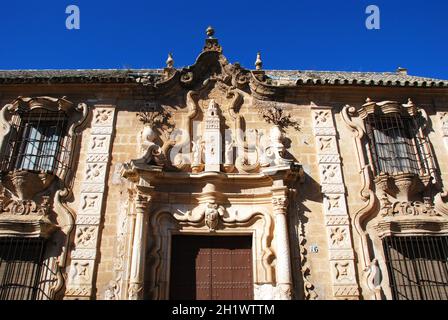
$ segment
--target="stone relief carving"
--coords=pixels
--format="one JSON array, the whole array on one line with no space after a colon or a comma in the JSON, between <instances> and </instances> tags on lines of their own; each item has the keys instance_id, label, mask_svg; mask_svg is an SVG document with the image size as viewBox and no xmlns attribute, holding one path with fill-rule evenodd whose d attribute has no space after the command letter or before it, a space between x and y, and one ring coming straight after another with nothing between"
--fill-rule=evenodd
<instances>
[{"instance_id":1,"label":"stone relief carving","mask_svg":"<svg viewBox=\"0 0 448 320\"><path fill-rule=\"evenodd\" d=\"M322 192L324 196L323 207L325 215L325 221L328 237L330 261L330 267L332 271L333 296L338 299L359 299L359 292L357 282L355 277L354 256L351 240L350 227L350 220L348 214L346 203L345 188L342 175L341 162L341 158L336 138L336 130L333 119L332 109L328 107L319 107L312 103L312 118L317 144L317 150L320 176L322 187ZM341 287L341 283L351 285Z\"/></svg>"},{"instance_id":2,"label":"stone relief carving","mask_svg":"<svg viewBox=\"0 0 448 320\"><path fill-rule=\"evenodd\" d=\"M308 261L307 256L308 252L306 248L307 241L305 235L304 225L302 221L302 217L300 216L298 220L298 227L297 225L298 231L299 243L300 257L300 261L302 276L304 283L304 296L306 300L317 300L318 296L314 289L315 289L314 285L311 283L310 279L311 270ZM298 214L300 215L300 211Z\"/></svg>"},{"instance_id":3,"label":"stone relief carving","mask_svg":"<svg viewBox=\"0 0 448 320\"><path fill-rule=\"evenodd\" d=\"M216 203L212 202L209 202L205 210L204 215L205 222L211 232L215 231L217 227L219 222L219 218L224 216L225 212L225 211L224 207L220 206Z\"/></svg>"},{"instance_id":4,"label":"stone relief carving","mask_svg":"<svg viewBox=\"0 0 448 320\"><path fill-rule=\"evenodd\" d=\"M179 209L174 215L177 220L182 222L199 223L202 221L208 227L210 232L216 231L221 218L222 220L226 213L226 209L221 205L220 205L213 200L210 200L205 204L192 210L189 210L185 212Z\"/></svg>"},{"instance_id":5,"label":"stone relief carving","mask_svg":"<svg viewBox=\"0 0 448 320\"><path fill-rule=\"evenodd\" d=\"M437 216L443 216L440 212L436 211L434 207L431 202L431 199L426 197L424 202L415 201L413 202L402 202L398 201L394 203L390 202L387 196L383 196L380 200L381 206L380 211L380 215L383 217L406 216L428 216L432 217Z\"/></svg>"},{"instance_id":6,"label":"stone relief carving","mask_svg":"<svg viewBox=\"0 0 448 320\"><path fill-rule=\"evenodd\" d=\"M89 281L91 273L89 269L90 269L90 263L87 261L78 261L74 263L73 264L71 270L72 270L71 275L71 279L74 283L81 284L87 283Z\"/></svg>"},{"instance_id":7,"label":"stone relief carving","mask_svg":"<svg viewBox=\"0 0 448 320\"><path fill-rule=\"evenodd\" d=\"M347 237L348 239L347 229L343 227L338 227L336 228L329 228L330 232L331 246L334 247L343 247L347 246Z\"/></svg>"},{"instance_id":8,"label":"stone relief carving","mask_svg":"<svg viewBox=\"0 0 448 320\"><path fill-rule=\"evenodd\" d=\"M324 164L322 166L321 164L321 169L322 179L324 183L340 183L342 182L342 178L340 169L340 165Z\"/></svg>"},{"instance_id":9,"label":"stone relief carving","mask_svg":"<svg viewBox=\"0 0 448 320\"><path fill-rule=\"evenodd\" d=\"M97 112L96 112L94 116L94 120L93 124L101 126L108 126L111 124L112 120L113 111L108 109L102 109Z\"/></svg>"},{"instance_id":10,"label":"stone relief carving","mask_svg":"<svg viewBox=\"0 0 448 320\"><path fill-rule=\"evenodd\" d=\"M114 107L100 106L102 107L96 107L93 111L91 136L87 142L88 150L85 164L84 179L81 187L79 207L76 219L76 227L74 228L75 246L71 253L71 258L70 271L72 276L67 281L65 292L65 299L91 299L93 279L93 270L97 257L97 249L99 226L101 219L103 195L107 169L110 157L110 139L113 132L113 128L115 111Z\"/></svg>"},{"instance_id":11,"label":"stone relief carving","mask_svg":"<svg viewBox=\"0 0 448 320\"><path fill-rule=\"evenodd\" d=\"M75 244L80 246L87 247L92 246L96 241L97 227L93 226L82 226L84 227L80 227L77 229L76 238Z\"/></svg>"},{"instance_id":12,"label":"stone relief carving","mask_svg":"<svg viewBox=\"0 0 448 320\"><path fill-rule=\"evenodd\" d=\"M354 281L354 275L352 274L352 270L350 267L350 263L348 262L337 262L334 264L336 275L336 279L339 283L348 282L350 283Z\"/></svg>"},{"instance_id":13,"label":"stone relief carving","mask_svg":"<svg viewBox=\"0 0 448 320\"><path fill-rule=\"evenodd\" d=\"M119 285L114 281L110 281L107 287L106 288L104 295L104 300L119 300Z\"/></svg>"},{"instance_id":14,"label":"stone relief carving","mask_svg":"<svg viewBox=\"0 0 448 320\"><path fill-rule=\"evenodd\" d=\"M318 111L314 113L314 117L315 127L320 127L325 126L329 121L330 123L330 112L326 110L324 111Z\"/></svg>"},{"instance_id":15,"label":"stone relief carving","mask_svg":"<svg viewBox=\"0 0 448 320\"><path fill-rule=\"evenodd\" d=\"M335 211L339 211L342 207L340 201L341 203L341 195L335 195L327 197L328 202L327 203L327 210L330 212Z\"/></svg>"}]
</instances>

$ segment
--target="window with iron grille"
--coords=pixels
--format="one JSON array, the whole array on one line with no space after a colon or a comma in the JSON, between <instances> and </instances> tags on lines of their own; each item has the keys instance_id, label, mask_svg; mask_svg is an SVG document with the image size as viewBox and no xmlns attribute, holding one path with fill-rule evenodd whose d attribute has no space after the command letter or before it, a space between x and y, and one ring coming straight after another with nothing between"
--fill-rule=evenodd
<instances>
[{"instance_id":1,"label":"window with iron grille","mask_svg":"<svg viewBox=\"0 0 448 320\"><path fill-rule=\"evenodd\" d=\"M46 282L41 280L46 276L45 267L43 261L45 243L45 239L11 238L2 238L0 241L0 300L40 300L45 298L45 293L43 289Z\"/></svg>"},{"instance_id":2,"label":"window with iron grille","mask_svg":"<svg viewBox=\"0 0 448 320\"><path fill-rule=\"evenodd\" d=\"M67 121L65 113L61 111L57 112L39 109L30 112L22 113L13 116L11 124L11 129L7 144L8 148L5 152L1 163L2 171L25 170L40 172L44 171L49 173L53 173L65 166L67 154L64 144Z\"/></svg>"},{"instance_id":3,"label":"window with iron grille","mask_svg":"<svg viewBox=\"0 0 448 320\"><path fill-rule=\"evenodd\" d=\"M391 237L385 238L383 242L386 260L393 297L396 300L448 300L448 236L415 236L413 237Z\"/></svg>"},{"instance_id":4,"label":"window with iron grille","mask_svg":"<svg viewBox=\"0 0 448 320\"><path fill-rule=\"evenodd\" d=\"M428 139L421 134L420 125L417 118L398 114L382 115L377 115L371 114L366 119L366 127L373 164L376 174L385 173L391 174L406 173L411 173L419 175L423 175L428 174L429 169L428 164L428 159L429 155L425 152L425 144Z\"/></svg>"}]
</instances>

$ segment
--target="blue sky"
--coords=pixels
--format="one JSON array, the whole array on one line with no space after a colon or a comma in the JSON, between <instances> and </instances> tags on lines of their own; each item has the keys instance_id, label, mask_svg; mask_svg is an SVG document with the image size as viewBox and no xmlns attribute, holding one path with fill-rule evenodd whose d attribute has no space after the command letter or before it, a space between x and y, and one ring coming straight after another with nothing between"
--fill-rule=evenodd
<instances>
[{"instance_id":1,"label":"blue sky","mask_svg":"<svg viewBox=\"0 0 448 320\"><path fill-rule=\"evenodd\" d=\"M176 67L193 64L203 45L206 27L211 24L215 29L226 56L230 62L239 62L247 68L253 68L257 50L261 51L265 69L335 70L358 71L394 71L399 66L409 68L409 74L448 79L448 0L411 1L393 0L341 0L249 1L239 0L217 1L139 0L115 1L91 0L17 1L0 1L0 69L62 69L109 68L162 68L168 52L173 52ZM368 30L365 26L365 8L371 4L379 6L381 13L381 30ZM70 30L65 28L66 8L70 4L78 5L81 12L81 30Z\"/></svg>"}]
</instances>

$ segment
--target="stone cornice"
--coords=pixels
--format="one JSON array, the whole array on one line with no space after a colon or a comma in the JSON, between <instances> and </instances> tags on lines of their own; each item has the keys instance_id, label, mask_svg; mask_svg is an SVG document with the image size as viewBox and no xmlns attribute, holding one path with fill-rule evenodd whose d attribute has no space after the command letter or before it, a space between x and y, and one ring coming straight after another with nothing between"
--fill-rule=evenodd
<instances>
[{"instance_id":1,"label":"stone cornice","mask_svg":"<svg viewBox=\"0 0 448 320\"><path fill-rule=\"evenodd\" d=\"M2 214L0 217L0 237L7 237L30 238L49 238L58 227L51 222L46 216L42 216L38 215L34 216L33 215L25 216L10 215Z\"/></svg>"},{"instance_id":2,"label":"stone cornice","mask_svg":"<svg viewBox=\"0 0 448 320\"><path fill-rule=\"evenodd\" d=\"M375 226L379 237L382 238L389 236L400 236L419 235L444 234L448 233L448 220L443 218L431 217L419 217L413 216L409 217L389 218L380 220Z\"/></svg>"},{"instance_id":3,"label":"stone cornice","mask_svg":"<svg viewBox=\"0 0 448 320\"><path fill-rule=\"evenodd\" d=\"M132 160L131 162L123 167L121 172L122 176L139 185L145 186L154 185L174 185L179 183L198 184L211 181L223 184L236 184L241 188L254 186L259 187L268 186L272 185L273 181L282 180L287 184L296 181L303 181L304 173L302 166L297 164L281 166L277 166L264 169L259 173L248 174L248 173L200 172L202 173L177 172L169 172L163 171L162 167L146 165L141 165Z\"/></svg>"}]
</instances>

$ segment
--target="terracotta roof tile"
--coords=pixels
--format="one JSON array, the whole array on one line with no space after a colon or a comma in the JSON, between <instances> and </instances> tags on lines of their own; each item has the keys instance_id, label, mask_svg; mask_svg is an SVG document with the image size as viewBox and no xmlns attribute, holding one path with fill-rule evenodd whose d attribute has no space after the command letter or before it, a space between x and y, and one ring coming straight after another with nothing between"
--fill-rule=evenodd
<instances>
[{"instance_id":1,"label":"terracotta roof tile","mask_svg":"<svg viewBox=\"0 0 448 320\"><path fill-rule=\"evenodd\" d=\"M267 70L266 74L271 78L274 85L285 86L295 86L307 84L316 85L350 85L373 86L403 86L426 87L448 87L448 80L443 80L409 75L397 72L347 72L331 71ZM156 80L163 74L163 69L105 69L97 70L93 69L91 70L10 70L0 71L0 84L5 83L87 83L135 83L136 79L143 76L152 77Z\"/></svg>"}]
</instances>

